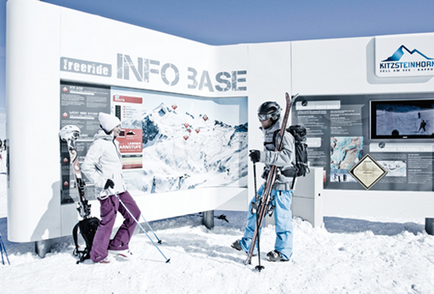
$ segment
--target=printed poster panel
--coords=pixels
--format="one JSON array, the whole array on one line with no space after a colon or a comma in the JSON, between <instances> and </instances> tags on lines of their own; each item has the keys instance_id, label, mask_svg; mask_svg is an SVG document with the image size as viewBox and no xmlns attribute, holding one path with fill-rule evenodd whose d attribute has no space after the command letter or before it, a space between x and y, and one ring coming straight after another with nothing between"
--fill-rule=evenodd
<instances>
[{"instance_id":1,"label":"printed poster panel","mask_svg":"<svg viewBox=\"0 0 434 294\"><path fill-rule=\"evenodd\" d=\"M330 150L330 182L353 182L356 180L350 175L350 171L354 166L361 158L363 154L363 136L357 136L355 137L331 137Z\"/></svg>"},{"instance_id":2,"label":"printed poster panel","mask_svg":"<svg viewBox=\"0 0 434 294\"><path fill-rule=\"evenodd\" d=\"M434 112L433 93L418 94L357 95L337 96L312 96L298 97L293 114L293 124L302 124L307 128L308 157L310 166L320 167L324 168L324 189L365 189L349 172L362 158L368 154L387 172L370 190L425 191L432 191L434 183L433 179L434 171L433 167L434 149L433 134L430 130L433 122L432 116ZM400 134L393 134L396 128Z\"/></svg>"},{"instance_id":3,"label":"printed poster panel","mask_svg":"<svg viewBox=\"0 0 434 294\"><path fill-rule=\"evenodd\" d=\"M123 169L128 169L141 168L143 167L142 162L142 129L122 129L121 133L117 138L119 145L120 151L122 155Z\"/></svg>"},{"instance_id":4,"label":"printed poster panel","mask_svg":"<svg viewBox=\"0 0 434 294\"><path fill-rule=\"evenodd\" d=\"M60 88L60 129L67 125L74 125L79 127L81 132L79 139L76 142L77 151L80 164L82 163L87 152L93 140L93 136L99 128L98 113L101 112L110 113L110 89L107 87L102 87L65 83L61 83ZM61 142L61 179L62 177L61 200L61 204L77 202L79 197L74 174L69 159L69 152L66 142ZM83 176L86 183L86 196L88 200L95 199L94 190L91 181Z\"/></svg>"},{"instance_id":5,"label":"printed poster panel","mask_svg":"<svg viewBox=\"0 0 434 294\"><path fill-rule=\"evenodd\" d=\"M141 133L141 152L134 148L123 150L123 157L126 167L130 161L136 164L141 160L142 168L131 167L124 171L124 177L131 192L152 193L160 193L197 188L226 186L247 187L248 164L247 159L247 98L219 98L215 99L173 94L134 90L122 88L112 88L111 95L112 103L112 110L120 119L127 138L129 130L137 134ZM136 147L139 145L136 137L132 144Z\"/></svg>"}]
</instances>

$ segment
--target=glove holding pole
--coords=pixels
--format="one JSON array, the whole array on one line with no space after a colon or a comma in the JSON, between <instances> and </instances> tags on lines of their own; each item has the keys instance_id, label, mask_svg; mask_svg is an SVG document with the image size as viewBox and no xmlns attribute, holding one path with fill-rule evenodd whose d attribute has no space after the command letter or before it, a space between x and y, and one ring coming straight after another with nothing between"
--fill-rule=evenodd
<instances>
[{"instance_id":1,"label":"glove holding pole","mask_svg":"<svg viewBox=\"0 0 434 294\"><path fill-rule=\"evenodd\" d=\"M113 189L114 187L114 183L111 179L107 179L107 180L104 186L104 190L107 190L109 188Z\"/></svg>"},{"instance_id":2,"label":"glove holding pole","mask_svg":"<svg viewBox=\"0 0 434 294\"><path fill-rule=\"evenodd\" d=\"M260 152L261 151L253 149L255 150L250 150L249 156L251 160L253 163L254 164L260 161Z\"/></svg>"}]
</instances>

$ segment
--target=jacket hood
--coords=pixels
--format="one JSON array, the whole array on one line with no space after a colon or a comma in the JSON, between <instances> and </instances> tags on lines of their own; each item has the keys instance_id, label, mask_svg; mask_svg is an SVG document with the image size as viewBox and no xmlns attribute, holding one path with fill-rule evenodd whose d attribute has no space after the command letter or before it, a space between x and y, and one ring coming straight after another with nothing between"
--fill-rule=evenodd
<instances>
[{"instance_id":1,"label":"jacket hood","mask_svg":"<svg viewBox=\"0 0 434 294\"><path fill-rule=\"evenodd\" d=\"M101 139L109 141L113 141L114 140L114 136L111 134L106 134L106 133L101 127L94 136L94 140Z\"/></svg>"}]
</instances>

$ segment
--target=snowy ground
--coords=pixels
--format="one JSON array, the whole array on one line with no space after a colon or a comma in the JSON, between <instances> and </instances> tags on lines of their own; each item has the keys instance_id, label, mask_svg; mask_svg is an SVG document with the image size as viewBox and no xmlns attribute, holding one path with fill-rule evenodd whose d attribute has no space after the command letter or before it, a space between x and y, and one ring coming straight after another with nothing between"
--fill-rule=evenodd
<instances>
[{"instance_id":1,"label":"snowy ground","mask_svg":"<svg viewBox=\"0 0 434 294\"><path fill-rule=\"evenodd\" d=\"M294 218L294 255L289 263L275 264L262 260L265 269L260 272L254 270L258 257L253 259L253 266L244 266L245 255L230 248L230 244L242 235L246 212L216 212L216 216L225 213L230 223L215 219L215 229L207 230L201 223L201 217L187 216L150 223L154 230L163 243L159 248L172 261L168 264L144 234L135 234L130 245L135 257L128 261L113 260L110 264L76 264L73 252L72 237L57 238L53 243L54 249L43 260L34 254L34 243L14 243L7 241L6 179L4 175L0 175L0 230L8 252L11 265L0 265L0 293L206 293L434 293L434 236L427 235L424 229L424 219L413 220L337 217L325 217L325 228L314 228L308 223L298 218ZM261 240L262 258L274 245L274 226L265 227Z\"/></svg>"}]
</instances>

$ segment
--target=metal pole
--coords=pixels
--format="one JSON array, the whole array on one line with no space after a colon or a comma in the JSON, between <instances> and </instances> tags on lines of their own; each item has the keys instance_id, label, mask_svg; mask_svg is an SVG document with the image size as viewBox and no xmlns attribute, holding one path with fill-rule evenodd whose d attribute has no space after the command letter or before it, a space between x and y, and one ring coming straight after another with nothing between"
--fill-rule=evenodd
<instances>
[{"instance_id":1,"label":"metal pole","mask_svg":"<svg viewBox=\"0 0 434 294\"><path fill-rule=\"evenodd\" d=\"M151 230L158 242L156 243L161 244L162 242L157 236L149 224L144 217L142 213L141 215L142 219L144 220L150 230Z\"/></svg>"},{"instance_id":2,"label":"metal pole","mask_svg":"<svg viewBox=\"0 0 434 294\"><path fill-rule=\"evenodd\" d=\"M430 235L434 235L434 218L425 218L425 228L426 232Z\"/></svg>"},{"instance_id":3,"label":"metal pole","mask_svg":"<svg viewBox=\"0 0 434 294\"><path fill-rule=\"evenodd\" d=\"M0 235L0 248L2 260L3 266L5 263L3 255L3 250L4 252L8 263L10 266L10 263L7 252L5 246L3 242L1 232Z\"/></svg>"},{"instance_id":4,"label":"metal pole","mask_svg":"<svg viewBox=\"0 0 434 294\"><path fill-rule=\"evenodd\" d=\"M258 248L258 264L255 268L259 271L260 271L265 268L265 267L261 265L260 252L260 228L261 224L259 222L258 214L258 209L256 211L256 224L258 232L257 242ZM257 191L256 168L256 164L254 161L253 165L254 171L254 179L255 199L255 203L258 203L259 198L258 195ZM255 244L251 244L251 246L255 246ZM259 208L260 205L258 205L258 208Z\"/></svg>"},{"instance_id":5,"label":"metal pole","mask_svg":"<svg viewBox=\"0 0 434 294\"><path fill-rule=\"evenodd\" d=\"M167 259L167 258L159 248L150 237L148 234L137 220L126 206L120 198L116 193L113 193L119 201L124 207L134 220L137 224L142 230L161 254L166 260L166 263L170 263L170 259Z\"/></svg>"},{"instance_id":6,"label":"metal pole","mask_svg":"<svg viewBox=\"0 0 434 294\"><path fill-rule=\"evenodd\" d=\"M211 211L204 211L203 214L203 224L207 227L205 228L212 229L214 226L214 210L209 210Z\"/></svg>"}]
</instances>

